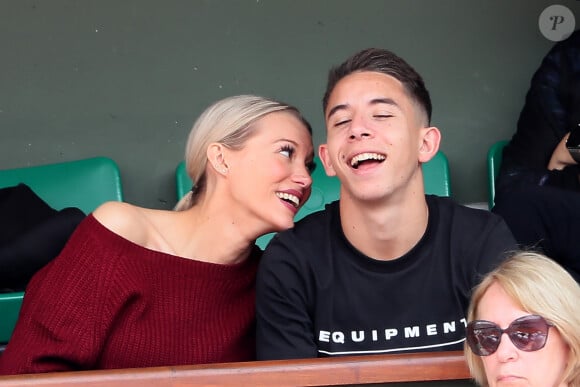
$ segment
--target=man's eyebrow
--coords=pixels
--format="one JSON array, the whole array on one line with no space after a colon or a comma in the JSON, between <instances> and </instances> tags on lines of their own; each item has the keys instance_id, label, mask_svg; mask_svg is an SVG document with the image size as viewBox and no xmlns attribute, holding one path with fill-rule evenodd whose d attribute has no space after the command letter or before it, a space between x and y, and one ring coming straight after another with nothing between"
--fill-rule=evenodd
<instances>
[{"instance_id":1,"label":"man's eyebrow","mask_svg":"<svg viewBox=\"0 0 580 387\"><path fill-rule=\"evenodd\" d=\"M371 100L369 104L371 105L384 104L390 105L400 110L401 109L399 105L396 101L391 98L376 98ZM347 109L349 105L347 104L340 104L335 106L334 106L329 112L326 119L328 120L334 114L338 111L341 110Z\"/></svg>"},{"instance_id":2,"label":"man's eyebrow","mask_svg":"<svg viewBox=\"0 0 580 387\"><path fill-rule=\"evenodd\" d=\"M370 103L371 105L382 104L387 104L395 107L400 110L400 106L399 105L396 101L391 98L375 98L377 99L372 99Z\"/></svg>"},{"instance_id":3,"label":"man's eyebrow","mask_svg":"<svg viewBox=\"0 0 580 387\"><path fill-rule=\"evenodd\" d=\"M338 111L340 110L347 109L348 105L346 104L340 104L335 106L329 111L329 112L326 119L328 120L334 114Z\"/></svg>"}]
</instances>

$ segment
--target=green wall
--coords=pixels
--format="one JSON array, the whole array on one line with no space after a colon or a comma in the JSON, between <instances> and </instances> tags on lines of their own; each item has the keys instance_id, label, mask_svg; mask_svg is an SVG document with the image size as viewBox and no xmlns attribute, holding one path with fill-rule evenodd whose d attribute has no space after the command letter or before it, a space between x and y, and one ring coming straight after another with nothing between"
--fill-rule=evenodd
<instances>
[{"instance_id":1,"label":"green wall","mask_svg":"<svg viewBox=\"0 0 580 387\"><path fill-rule=\"evenodd\" d=\"M409 61L425 78L434 102L433 123L443 131L442 149L450 160L454 196L460 203L486 201L486 151L494 141L511 137L531 76L553 43L542 36L538 27L538 16L553 0L230 0L92 0L0 0L0 169L103 155L113 158L120 165L126 200L146 207L169 208L175 203L174 170L183 155L185 139L196 116L211 102L232 94L255 93L282 99L299 107L314 125L316 145L324 140L325 131L320 102L325 85L327 70L361 48L372 46L387 47ZM580 18L580 0L559 1Z\"/></svg>"}]
</instances>

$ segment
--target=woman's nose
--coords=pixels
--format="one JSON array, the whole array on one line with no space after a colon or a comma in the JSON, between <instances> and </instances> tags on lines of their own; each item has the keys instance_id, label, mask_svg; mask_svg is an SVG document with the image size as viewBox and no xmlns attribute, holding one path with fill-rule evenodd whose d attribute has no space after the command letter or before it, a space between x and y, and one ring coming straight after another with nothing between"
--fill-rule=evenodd
<instances>
[{"instance_id":1,"label":"woman's nose","mask_svg":"<svg viewBox=\"0 0 580 387\"><path fill-rule=\"evenodd\" d=\"M515 360L518 356L518 350L512 342L510 338L508 337L507 333L503 333L501 337L500 343L496 352L497 357L500 362L507 362Z\"/></svg>"},{"instance_id":2,"label":"woman's nose","mask_svg":"<svg viewBox=\"0 0 580 387\"><path fill-rule=\"evenodd\" d=\"M312 177L311 177L309 169L305 166L302 168L295 172L293 177L294 181L298 182L301 186L306 187L310 187L312 183Z\"/></svg>"}]
</instances>

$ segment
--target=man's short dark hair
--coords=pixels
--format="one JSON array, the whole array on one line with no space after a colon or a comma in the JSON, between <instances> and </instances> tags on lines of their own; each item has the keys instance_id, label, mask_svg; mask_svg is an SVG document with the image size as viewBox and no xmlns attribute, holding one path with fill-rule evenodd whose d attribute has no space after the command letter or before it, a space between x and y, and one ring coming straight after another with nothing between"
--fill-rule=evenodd
<instances>
[{"instance_id":1,"label":"man's short dark hair","mask_svg":"<svg viewBox=\"0 0 580 387\"><path fill-rule=\"evenodd\" d=\"M424 84L422 77L405 61L392 52L385 49L372 48L368 48L354 54L340 65L332 68L329 72L327 86L323 99L323 112L326 112L329 97L338 82L343 78L353 73L366 71L382 73L393 77L402 83L405 89L413 100L423 109L426 115L428 125L431 119L432 107L429 93Z\"/></svg>"}]
</instances>

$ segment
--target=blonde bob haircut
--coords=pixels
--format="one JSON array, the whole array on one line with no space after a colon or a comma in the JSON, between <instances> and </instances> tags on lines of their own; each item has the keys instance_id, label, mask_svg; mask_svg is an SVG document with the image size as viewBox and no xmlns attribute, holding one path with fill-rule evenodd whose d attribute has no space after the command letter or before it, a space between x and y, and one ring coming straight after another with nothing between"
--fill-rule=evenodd
<instances>
[{"instance_id":1,"label":"blonde bob haircut","mask_svg":"<svg viewBox=\"0 0 580 387\"><path fill-rule=\"evenodd\" d=\"M571 387L580 387L580 287L570 274L558 264L544 255L530 251L519 251L514 253L484 278L482 282L475 288L468 310L468 322L478 319L478 304L491 285L497 283L515 303L528 313L540 315L553 324L569 348L569 361L562 380ZM466 342L464 348L466 358L471 374L477 383L482 386L489 386L481 358L473 353Z\"/></svg>"},{"instance_id":2,"label":"blonde bob haircut","mask_svg":"<svg viewBox=\"0 0 580 387\"><path fill-rule=\"evenodd\" d=\"M235 150L241 149L254 132L254 123L263 117L271 113L284 111L295 115L305 126L312 135L312 130L310 125L302 116L297 108L279 101L253 95L238 95L219 100L211 105L201 114L192 127L186 144L185 159L187 174L194 183L194 187L177 203L174 209L179 212L191 208L196 202L198 198L206 189L207 148L212 143L222 143L225 147Z\"/></svg>"}]
</instances>

